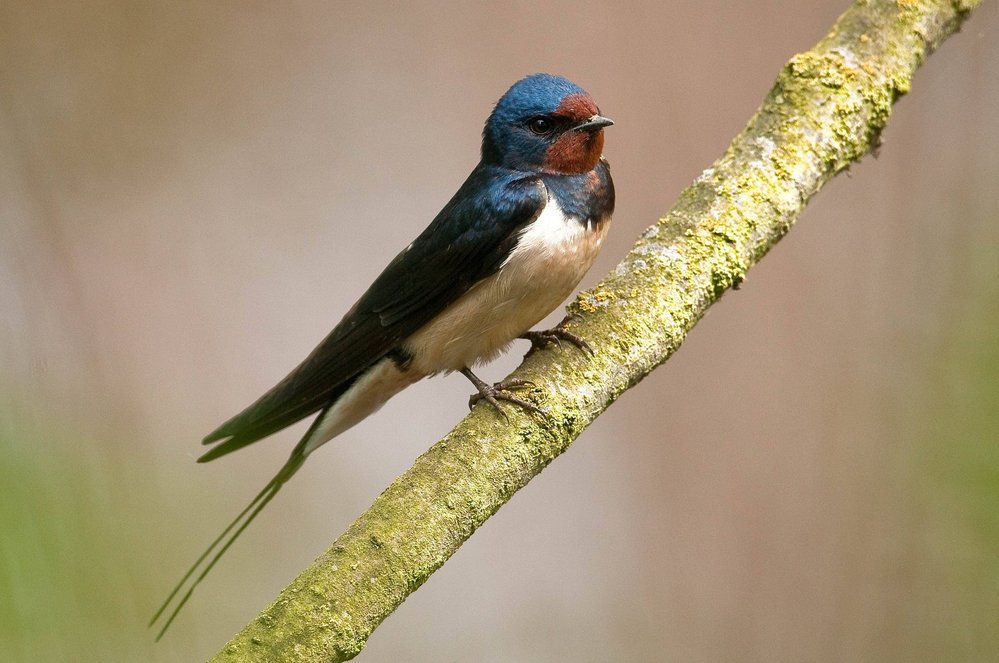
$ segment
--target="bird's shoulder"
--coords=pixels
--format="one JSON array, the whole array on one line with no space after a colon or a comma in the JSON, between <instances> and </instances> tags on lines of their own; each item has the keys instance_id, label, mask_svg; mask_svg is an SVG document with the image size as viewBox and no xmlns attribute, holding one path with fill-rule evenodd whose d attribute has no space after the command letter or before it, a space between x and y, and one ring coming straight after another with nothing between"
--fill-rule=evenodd
<instances>
[{"instance_id":1,"label":"bird's shoulder","mask_svg":"<svg viewBox=\"0 0 999 663\"><path fill-rule=\"evenodd\" d=\"M540 215L548 200L547 190L539 175L480 164L425 230L408 246L394 258L362 297L355 308L360 313L377 313L383 325L390 325L420 309L422 314L413 319L423 319L459 296L478 281L494 273L513 249L520 231Z\"/></svg>"},{"instance_id":2,"label":"bird's shoulder","mask_svg":"<svg viewBox=\"0 0 999 663\"><path fill-rule=\"evenodd\" d=\"M470 175L426 230L417 239L414 245L424 243L432 246L464 236L474 237L478 233L483 232L495 237L516 228L540 212L547 201L547 191L540 174L518 171L500 167L480 164Z\"/></svg>"}]
</instances>

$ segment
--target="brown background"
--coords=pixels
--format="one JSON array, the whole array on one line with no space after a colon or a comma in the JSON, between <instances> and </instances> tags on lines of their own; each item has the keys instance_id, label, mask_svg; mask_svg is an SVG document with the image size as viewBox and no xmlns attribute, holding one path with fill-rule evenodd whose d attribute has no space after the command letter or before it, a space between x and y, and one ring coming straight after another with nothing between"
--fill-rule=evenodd
<instances>
[{"instance_id":1,"label":"brown background","mask_svg":"<svg viewBox=\"0 0 999 663\"><path fill-rule=\"evenodd\" d=\"M0 659L28 661L184 661L205 659L261 608L423 450L463 416L470 387L459 375L422 382L318 453L203 585L164 642L154 646L144 622L188 563L284 460L300 428L216 464L196 465L200 437L269 387L311 349L394 254L424 227L475 164L482 121L507 85L533 71L561 72L589 90L616 124L606 137L619 197L615 226L587 285L613 267L633 241L724 148L764 97L782 63L823 36L846 1L458 3L12 2L0 4L0 474L5 489L0 514ZM999 11L988 3L924 68L891 119L879 159L868 158L819 194L788 238L700 323L676 357L608 410L574 446L487 524L374 634L361 661L703 661L986 660L999 648L999 191ZM480 374L496 380L517 362L521 347Z\"/></svg>"}]
</instances>

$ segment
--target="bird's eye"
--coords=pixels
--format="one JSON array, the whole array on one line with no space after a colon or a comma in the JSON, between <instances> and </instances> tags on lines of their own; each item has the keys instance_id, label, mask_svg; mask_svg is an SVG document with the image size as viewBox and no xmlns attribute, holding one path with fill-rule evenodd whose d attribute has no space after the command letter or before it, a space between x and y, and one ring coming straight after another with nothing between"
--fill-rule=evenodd
<instances>
[{"instance_id":1,"label":"bird's eye","mask_svg":"<svg viewBox=\"0 0 999 663\"><path fill-rule=\"evenodd\" d=\"M549 117L534 117L528 123L529 130L538 135L546 135L551 133L554 129L554 123Z\"/></svg>"}]
</instances>

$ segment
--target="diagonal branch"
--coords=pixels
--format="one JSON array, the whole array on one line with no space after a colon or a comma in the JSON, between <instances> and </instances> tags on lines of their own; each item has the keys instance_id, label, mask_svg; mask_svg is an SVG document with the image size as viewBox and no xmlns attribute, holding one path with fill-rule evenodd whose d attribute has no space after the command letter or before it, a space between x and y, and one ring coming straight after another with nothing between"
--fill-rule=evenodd
<instances>
[{"instance_id":1,"label":"diagonal branch","mask_svg":"<svg viewBox=\"0 0 999 663\"><path fill-rule=\"evenodd\" d=\"M550 420L509 409L510 424L488 406L479 406L382 493L336 542L216 655L213 661L344 661L360 652L371 632L460 547L477 528L557 456L621 394L666 360L704 313L728 288L739 285L748 270L787 232L809 200L833 176L876 147L894 101L909 90L912 76L925 57L956 31L981 0L858 0L812 50L795 56L784 66L764 103L723 156L683 192L672 210L644 233L617 268L592 289L581 294L571 308L581 316L569 326L597 351L592 358L570 348L537 352L513 374L534 383L528 397L552 414Z\"/></svg>"}]
</instances>

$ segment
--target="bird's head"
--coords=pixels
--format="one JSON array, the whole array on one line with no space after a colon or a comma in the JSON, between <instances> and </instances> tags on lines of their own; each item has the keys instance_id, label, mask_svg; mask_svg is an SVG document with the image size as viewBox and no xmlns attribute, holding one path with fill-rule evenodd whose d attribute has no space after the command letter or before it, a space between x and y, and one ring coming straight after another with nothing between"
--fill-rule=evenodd
<instances>
[{"instance_id":1,"label":"bird's head","mask_svg":"<svg viewBox=\"0 0 999 663\"><path fill-rule=\"evenodd\" d=\"M501 97L486 123L483 133L482 157L484 162L518 170L547 172L563 174L581 174L593 169L601 156L604 140L603 128L612 124L611 120L600 115L599 109L588 93L563 77L547 74L533 74L518 81Z\"/></svg>"}]
</instances>

